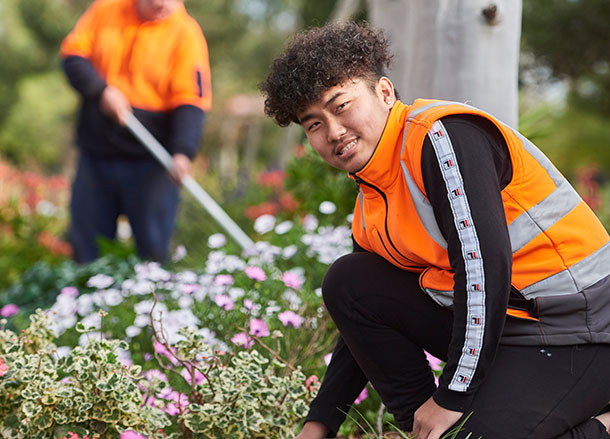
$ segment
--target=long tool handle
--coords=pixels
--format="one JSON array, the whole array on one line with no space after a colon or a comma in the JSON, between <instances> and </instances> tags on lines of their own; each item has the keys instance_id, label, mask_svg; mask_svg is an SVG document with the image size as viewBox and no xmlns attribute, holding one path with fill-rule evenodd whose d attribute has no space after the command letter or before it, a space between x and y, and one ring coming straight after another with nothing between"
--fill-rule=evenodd
<instances>
[{"instance_id":1,"label":"long tool handle","mask_svg":"<svg viewBox=\"0 0 610 439\"><path fill-rule=\"evenodd\" d=\"M183 185L212 217L216 220L237 243L244 249L252 247L254 243L248 236L198 183L189 175L182 180ZM173 160L170 154L140 122L132 113L129 113L124 121L127 127L169 172L173 169Z\"/></svg>"}]
</instances>

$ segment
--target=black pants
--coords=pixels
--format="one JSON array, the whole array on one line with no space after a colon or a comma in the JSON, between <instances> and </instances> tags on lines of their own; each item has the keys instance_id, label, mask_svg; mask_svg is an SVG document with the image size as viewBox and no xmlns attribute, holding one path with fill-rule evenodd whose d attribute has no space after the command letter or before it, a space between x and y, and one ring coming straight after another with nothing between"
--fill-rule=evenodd
<instances>
[{"instance_id":1,"label":"black pants","mask_svg":"<svg viewBox=\"0 0 610 439\"><path fill-rule=\"evenodd\" d=\"M417 275L397 268L377 255L363 252L346 255L332 265L324 281L323 292L326 305L353 357L378 393L400 427L408 431L412 428L414 411L432 395L435 389L434 379L424 354L423 349L446 361L452 326L452 312L438 305L419 288ZM591 344L578 346L514 346L500 345L496 358L467 413L473 412L459 437L464 438L471 432L471 438L498 439L609 438L601 422L590 418L610 401L610 345Z\"/></svg>"}]
</instances>

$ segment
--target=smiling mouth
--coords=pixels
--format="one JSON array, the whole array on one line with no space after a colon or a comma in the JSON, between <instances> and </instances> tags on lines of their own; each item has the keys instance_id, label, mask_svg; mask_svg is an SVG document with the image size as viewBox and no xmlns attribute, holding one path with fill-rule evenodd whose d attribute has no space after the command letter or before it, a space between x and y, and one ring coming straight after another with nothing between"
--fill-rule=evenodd
<instances>
[{"instance_id":1,"label":"smiling mouth","mask_svg":"<svg viewBox=\"0 0 610 439\"><path fill-rule=\"evenodd\" d=\"M338 156L342 156L343 155L355 146L357 142L357 139L355 139L349 143L344 147L337 153Z\"/></svg>"}]
</instances>

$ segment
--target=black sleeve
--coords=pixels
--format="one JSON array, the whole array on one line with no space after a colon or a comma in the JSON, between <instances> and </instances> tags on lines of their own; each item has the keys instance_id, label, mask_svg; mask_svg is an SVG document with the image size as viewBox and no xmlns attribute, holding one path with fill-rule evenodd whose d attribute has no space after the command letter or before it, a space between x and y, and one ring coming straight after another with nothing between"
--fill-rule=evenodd
<instances>
[{"instance_id":1,"label":"black sleeve","mask_svg":"<svg viewBox=\"0 0 610 439\"><path fill-rule=\"evenodd\" d=\"M62 62L62 67L70 83L84 98L91 99L99 98L106 86L106 81L102 78L88 59L78 56L67 56Z\"/></svg>"},{"instance_id":2,"label":"black sleeve","mask_svg":"<svg viewBox=\"0 0 610 439\"><path fill-rule=\"evenodd\" d=\"M305 422L316 421L321 423L328 427L331 431L327 437L335 437L349 410L351 405L361 392L368 381L366 377L356 362L341 336L339 336L331 361L326 371L319 391L316 397L311 403L309 412Z\"/></svg>"},{"instance_id":3,"label":"black sleeve","mask_svg":"<svg viewBox=\"0 0 610 439\"><path fill-rule=\"evenodd\" d=\"M425 189L442 233L447 241L450 263L454 272L453 331L448 353L448 360L440 380L440 385L433 397L437 404L450 410L465 411L485 376L487 370L493 361L504 325L511 282L512 251L500 192L512 179L512 168L506 144L498 129L490 121L478 116L460 115L442 118L439 125L433 126L424 142L422 156L422 170Z\"/></svg>"},{"instance_id":4,"label":"black sleeve","mask_svg":"<svg viewBox=\"0 0 610 439\"><path fill-rule=\"evenodd\" d=\"M183 154L192 159L195 155L198 149L204 126L205 116L205 112L201 109L192 105L183 105L174 109L171 114L171 136L169 149L174 154L179 153Z\"/></svg>"}]
</instances>

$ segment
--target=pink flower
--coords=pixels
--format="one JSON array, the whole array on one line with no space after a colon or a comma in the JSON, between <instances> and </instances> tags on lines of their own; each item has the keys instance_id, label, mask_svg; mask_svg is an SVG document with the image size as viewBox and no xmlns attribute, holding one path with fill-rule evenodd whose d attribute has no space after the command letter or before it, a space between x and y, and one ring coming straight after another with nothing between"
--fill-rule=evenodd
<instances>
[{"instance_id":1,"label":"pink flower","mask_svg":"<svg viewBox=\"0 0 610 439\"><path fill-rule=\"evenodd\" d=\"M228 296L226 295L220 294L215 296L214 300L217 305L222 308L228 311L233 309L234 307L234 303L232 299Z\"/></svg>"},{"instance_id":2,"label":"pink flower","mask_svg":"<svg viewBox=\"0 0 610 439\"><path fill-rule=\"evenodd\" d=\"M254 341L244 332L243 332L235 334L231 339L232 340L230 341L239 346L245 347L247 349L251 347L254 343Z\"/></svg>"},{"instance_id":3,"label":"pink flower","mask_svg":"<svg viewBox=\"0 0 610 439\"><path fill-rule=\"evenodd\" d=\"M168 379L166 375L162 372L156 369L150 369L152 370L147 370L144 374L145 378L150 381L154 378L158 379L159 381L168 382Z\"/></svg>"},{"instance_id":4,"label":"pink flower","mask_svg":"<svg viewBox=\"0 0 610 439\"><path fill-rule=\"evenodd\" d=\"M312 375L306 379L305 385L307 390L310 390L310 386L311 387L317 383L318 383L319 380L317 376L316 375Z\"/></svg>"},{"instance_id":5,"label":"pink flower","mask_svg":"<svg viewBox=\"0 0 610 439\"><path fill-rule=\"evenodd\" d=\"M298 289L301 287L304 282L304 280L298 275L294 273L290 272L285 272L282 276L281 280L285 283L286 286L291 288Z\"/></svg>"},{"instance_id":6,"label":"pink flower","mask_svg":"<svg viewBox=\"0 0 610 439\"><path fill-rule=\"evenodd\" d=\"M177 365L178 361L173 354L174 351L175 353L175 348L171 347L170 346L170 350L169 350L162 344L156 341L153 343L153 347L156 353L169 359L172 364Z\"/></svg>"},{"instance_id":7,"label":"pink flower","mask_svg":"<svg viewBox=\"0 0 610 439\"><path fill-rule=\"evenodd\" d=\"M354 404L357 405L361 403L363 401L368 397L368 392L367 387L364 387L364 388L358 397L354 400Z\"/></svg>"},{"instance_id":8,"label":"pink flower","mask_svg":"<svg viewBox=\"0 0 610 439\"><path fill-rule=\"evenodd\" d=\"M146 436L137 433L131 430L127 430L122 433L121 432L120 439L146 439Z\"/></svg>"},{"instance_id":9,"label":"pink flower","mask_svg":"<svg viewBox=\"0 0 610 439\"><path fill-rule=\"evenodd\" d=\"M0 377L4 376L9 370L9 368L4 362L2 358L0 358Z\"/></svg>"},{"instance_id":10,"label":"pink flower","mask_svg":"<svg viewBox=\"0 0 610 439\"><path fill-rule=\"evenodd\" d=\"M267 325L263 320L257 319L252 319L249 324L250 328L250 334L259 337L263 337L267 336L271 333L270 332Z\"/></svg>"},{"instance_id":11,"label":"pink flower","mask_svg":"<svg viewBox=\"0 0 610 439\"><path fill-rule=\"evenodd\" d=\"M220 286L224 286L233 284L234 280L232 276L228 274L219 274L221 275L217 275L214 281L214 285Z\"/></svg>"},{"instance_id":12,"label":"pink flower","mask_svg":"<svg viewBox=\"0 0 610 439\"><path fill-rule=\"evenodd\" d=\"M184 284L182 285L181 286L181 291L186 294L190 294L197 290L199 287L198 285L194 284Z\"/></svg>"},{"instance_id":13,"label":"pink flower","mask_svg":"<svg viewBox=\"0 0 610 439\"><path fill-rule=\"evenodd\" d=\"M278 313L278 317L284 326L292 326L295 328L299 328L302 324L304 322L304 318L297 314L292 311L287 310L279 314Z\"/></svg>"},{"instance_id":14,"label":"pink flower","mask_svg":"<svg viewBox=\"0 0 610 439\"><path fill-rule=\"evenodd\" d=\"M251 310L254 308L254 302L249 299L244 299L244 303L243 301L244 306L246 309Z\"/></svg>"},{"instance_id":15,"label":"pink flower","mask_svg":"<svg viewBox=\"0 0 610 439\"><path fill-rule=\"evenodd\" d=\"M182 372L182 375L189 385L192 383L192 379L193 377L189 368L185 368ZM195 384L201 384L205 379L204 375L202 373L195 369L194 377L195 379Z\"/></svg>"},{"instance_id":16,"label":"pink flower","mask_svg":"<svg viewBox=\"0 0 610 439\"><path fill-rule=\"evenodd\" d=\"M68 286L61 289L60 294L72 297L77 297L79 293L77 288L72 286Z\"/></svg>"},{"instance_id":17,"label":"pink flower","mask_svg":"<svg viewBox=\"0 0 610 439\"><path fill-rule=\"evenodd\" d=\"M258 281L263 281L267 278L265 273L261 268L253 266L252 266L245 268L245 272L247 276L251 279Z\"/></svg>"},{"instance_id":18,"label":"pink flower","mask_svg":"<svg viewBox=\"0 0 610 439\"><path fill-rule=\"evenodd\" d=\"M426 356L432 370L439 371L442 369L442 361L439 359L433 356L426 351L425 352Z\"/></svg>"},{"instance_id":19,"label":"pink flower","mask_svg":"<svg viewBox=\"0 0 610 439\"><path fill-rule=\"evenodd\" d=\"M3 317L9 317L14 315L18 313L20 308L16 305L12 304L7 304L0 309L0 315Z\"/></svg>"},{"instance_id":20,"label":"pink flower","mask_svg":"<svg viewBox=\"0 0 610 439\"><path fill-rule=\"evenodd\" d=\"M330 364L332 357L332 353L330 353L326 355L325 354L324 361L327 366Z\"/></svg>"}]
</instances>

